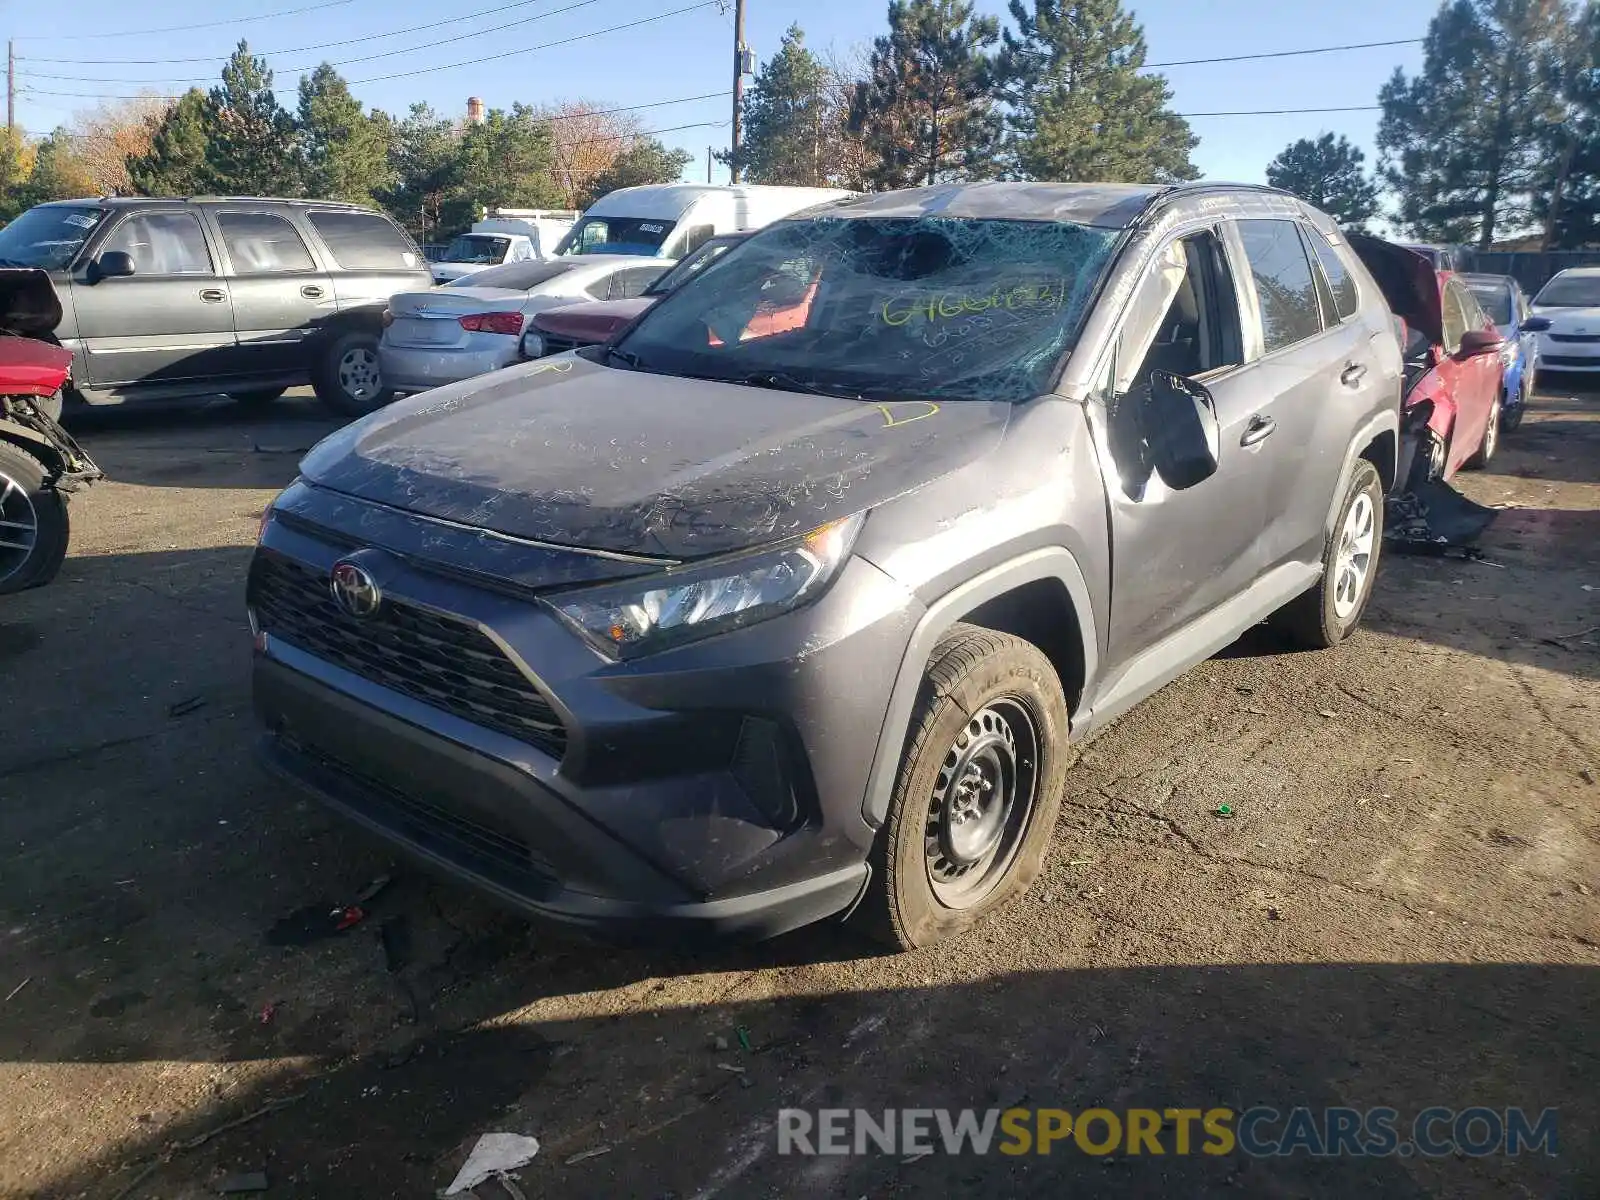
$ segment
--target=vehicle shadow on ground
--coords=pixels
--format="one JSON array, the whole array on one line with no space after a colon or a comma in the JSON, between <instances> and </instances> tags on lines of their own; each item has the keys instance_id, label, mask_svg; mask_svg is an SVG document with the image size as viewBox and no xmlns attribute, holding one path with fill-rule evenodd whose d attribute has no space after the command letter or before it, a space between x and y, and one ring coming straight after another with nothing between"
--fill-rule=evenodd
<instances>
[{"instance_id":1,"label":"vehicle shadow on ground","mask_svg":"<svg viewBox=\"0 0 1600 1200\"><path fill-rule=\"evenodd\" d=\"M314 1061L155 1133L134 1133L112 1159L65 1164L35 1195L111 1197L160 1157L171 1156L132 1196L189 1194L227 1172L266 1171L274 1194L362 1198L429 1195L449 1181L479 1133L507 1130L537 1136L543 1148L519 1178L528 1196L1057 1196L1072 1185L1100 1196L1235 1194L1398 1197L1592 1194L1600 1172L1592 1031L1600 1021L1600 968L1514 964L1328 964L1061 970L1004 974L973 983L777 998L664 1010L646 1003L612 1016L471 1024L353 1059ZM1394 1107L1400 1139L1410 1142L1413 1118L1427 1107L1558 1110L1557 1155L1316 1158L1305 1152L1269 1160L1198 1152L1178 1155L1174 1122L1162 1125L1163 1155L1092 1157L1066 1140L1049 1157L868 1155L810 1160L777 1157L774 1125L780 1108L1015 1108L1254 1108ZM185 1144L232 1120L293 1097L291 1104L186 1149ZM1270 1118L1258 1129L1275 1138L1285 1126Z\"/></svg>"},{"instance_id":2,"label":"vehicle shadow on ground","mask_svg":"<svg viewBox=\"0 0 1600 1200\"><path fill-rule=\"evenodd\" d=\"M255 411L226 400L143 407L135 406L80 409L66 416L66 425L113 482L150 487L211 488L283 487L293 478L300 458L319 440L346 423L311 398L287 397L263 411Z\"/></svg>"}]
</instances>

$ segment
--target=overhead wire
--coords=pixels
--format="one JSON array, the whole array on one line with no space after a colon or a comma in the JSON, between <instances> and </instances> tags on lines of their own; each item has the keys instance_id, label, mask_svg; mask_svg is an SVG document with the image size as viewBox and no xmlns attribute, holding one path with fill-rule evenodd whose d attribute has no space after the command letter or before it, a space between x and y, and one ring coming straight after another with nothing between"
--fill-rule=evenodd
<instances>
[{"instance_id":1,"label":"overhead wire","mask_svg":"<svg viewBox=\"0 0 1600 1200\"><path fill-rule=\"evenodd\" d=\"M299 8L234 18L175 26L117 31L85 32L74 30L71 34L49 35L17 35L10 40L18 41L73 40L113 38L125 38L172 32L186 32L197 29L213 28L279 18L348 5L355 0L323 0L323 2ZM39 60L44 61L74 61L70 60Z\"/></svg>"}]
</instances>

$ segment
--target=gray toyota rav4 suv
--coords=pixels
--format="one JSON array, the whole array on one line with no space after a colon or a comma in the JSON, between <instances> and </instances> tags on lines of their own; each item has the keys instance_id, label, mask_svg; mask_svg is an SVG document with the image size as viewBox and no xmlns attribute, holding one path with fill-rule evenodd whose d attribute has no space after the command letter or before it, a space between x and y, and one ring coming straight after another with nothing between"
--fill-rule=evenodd
<instances>
[{"instance_id":1,"label":"gray toyota rav4 suv","mask_svg":"<svg viewBox=\"0 0 1600 1200\"><path fill-rule=\"evenodd\" d=\"M388 217L368 209L331 202L200 196L186 199L108 198L63 201L34 206L0 230L0 265L40 267L51 273L64 313L55 335L74 355L72 399L96 405L224 393L247 403L268 403L290 386L312 383L322 401L345 416L363 415L389 399L379 376L377 354L383 312L392 293L431 286L431 278L417 246Z\"/></svg>"},{"instance_id":2,"label":"gray toyota rav4 suv","mask_svg":"<svg viewBox=\"0 0 1600 1200\"><path fill-rule=\"evenodd\" d=\"M960 931L1025 890L1047 849L1075 748L1127 708L1265 619L1310 648L1337 644L1360 622L1378 564L1384 496L1396 467L1402 357L1380 292L1327 217L1284 193L1238 186L983 184L932 187L841 202L762 230L603 346L523 364L394 405L320 442L265 516L249 579L255 698L269 764L370 830L527 911L610 934L697 930L765 935L844 913L892 945L921 946Z\"/></svg>"}]
</instances>

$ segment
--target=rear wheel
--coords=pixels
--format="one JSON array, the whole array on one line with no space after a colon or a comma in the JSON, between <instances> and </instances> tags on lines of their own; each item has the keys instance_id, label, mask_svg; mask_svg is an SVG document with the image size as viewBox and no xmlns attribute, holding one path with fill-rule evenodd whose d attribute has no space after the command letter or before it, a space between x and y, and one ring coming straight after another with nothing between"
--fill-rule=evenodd
<instances>
[{"instance_id":1,"label":"rear wheel","mask_svg":"<svg viewBox=\"0 0 1600 1200\"><path fill-rule=\"evenodd\" d=\"M929 945L963 932L1025 891L1039 870L1058 813L1068 760L1068 714L1060 682L1050 661L1033 645L1013 636L973 626L957 624L935 648L912 719L888 818L874 851L874 881L856 916L873 937L899 950Z\"/></svg>"},{"instance_id":2,"label":"rear wheel","mask_svg":"<svg viewBox=\"0 0 1600 1200\"><path fill-rule=\"evenodd\" d=\"M376 410L389 402L394 393L383 386L378 357L379 335L370 332L353 330L335 338L325 346L313 378L314 391L323 403L344 416L358 417Z\"/></svg>"},{"instance_id":3,"label":"rear wheel","mask_svg":"<svg viewBox=\"0 0 1600 1200\"><path fill-rule=\"evenodd\" d=\"M1345 640L1359 624L1371 594L1381 551L1384 495L1381 480L1372 463L1358 460L1331 535L1326 538L1321 577L1317 585L1282 608L1271 619L1271 623L1297 645L1309 649L1329 648Z\"/></svg>"},{"instance_id":4,"label":"rear wheel","mask_svg":"<svg viewBox=\"0 0 1600 1200\"><path fill-rule=\"evenodd\" d=\"M1502 415L1504 410L1502 397L1497 396L1483 433L1479 448L1476 453L1463 464L1467 469L1478 470L1486 469L1492 461L1498 449L1501 427Z\"/></svg>"},{"instance_id":5,"label":"rear wheel","mask_svg":"<svg viewBox=\"0 0 1600 1200\"><path fill-rule=\"evenodd\" d=\"M9 594L45 584L55 576L65 556L69 538L69 523L65 495L47 486L44 465L29 454L8 443L0 442L0 594Z\"/></svg>"}]
</instances>

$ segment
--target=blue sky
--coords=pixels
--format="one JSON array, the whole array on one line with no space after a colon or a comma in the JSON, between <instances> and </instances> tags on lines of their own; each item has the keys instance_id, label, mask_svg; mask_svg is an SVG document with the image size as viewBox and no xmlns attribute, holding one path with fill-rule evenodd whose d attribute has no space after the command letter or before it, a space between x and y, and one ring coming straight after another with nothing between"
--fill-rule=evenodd
<instances>
[{"instance_id":1,"label":"blue sky","mask_svg":"<svg viewBox=\"0 0 1600 1200\"><path fill-rule=\"evenodd\" d=\"M469 95L481 95L491 107L583 97L622 106L726 91L731 85L732 15L713 4L615 32L541 49L535 47L693 5L695 0L509 0L496 8L484 0L349 0L315 11L206 28L192 25L306 7L318 0L220 0L203 8L175 0L148 0L142 5L88 0L70 9L70 33L50 6L8 6L19 63L18 125L45 132L96 101L44 92L116 95L142 91L141 81L158 90L181 90L184 78L214 79L220 63L241 35L257 50L288 51L356 38L357 44L268 55L278 87L292 89L299 72L326 58L339 66L363 102L398 113L420 99L449 114L460 113ZM1339 4L1274 3L1270 0L1150 0L1130 7L1145 27L1152 63L1422 36L1435 6L1414 1L1346 0ZM1311 56L1167 68L1177 111L1187 113L1375 104L1378 89L1397 65L1413 73L1420 64L1420 46L1410 45ZM1331 131L1345 134L1371 153L1375 111L1305 115L1196 118L1191 122L1201 141L1194 158L1207 178L1259 182L1269 159L1295 138ZM748 0L747 40L762 60L774 50L785 27L798 20L813 48L846 50L882 32L886 5L864 0L810 0L804 5ZM714 121L721 127L664 131L661 140L697 154L689 177L704 178L706 147L727 145L728 99L710 99L649 109L640 115L650 130ZM201 62L83 65L89 59L157 60L211 57ZM375 35L435 21L448 23L430 31L381 37ZM1004 5L983 0L980 9L1000 13ZM446 66L489 56L502 56L476 65Z\"/></svg>"}]
</instances>

